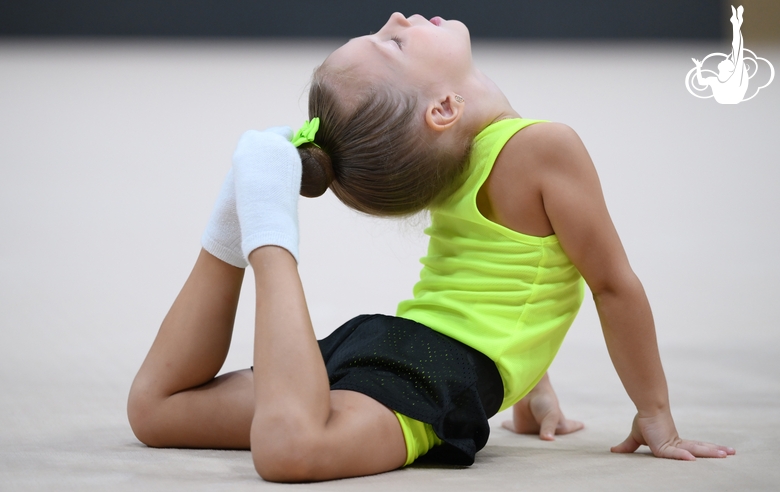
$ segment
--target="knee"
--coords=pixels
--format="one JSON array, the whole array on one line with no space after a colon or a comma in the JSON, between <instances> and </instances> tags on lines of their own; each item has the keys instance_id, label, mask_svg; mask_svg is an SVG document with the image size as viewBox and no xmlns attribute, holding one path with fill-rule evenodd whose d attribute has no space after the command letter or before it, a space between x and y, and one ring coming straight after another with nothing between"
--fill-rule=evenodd
<instances>
[{"instance_id":1,"label":"knee","mask_svg":"<svg viewBox=\"0 0 780 492\"><path fill-rule=\"evenodd\" d=\"M291 427L288 422L275 425L253 426L251 436L251 449L254 466L258 474L265 480L273 482L304 482L322 479L317 472L324 453L318 452L319 433Z\"/></svg>"},{"instance_id":2,"label":"knee","mask_svg":"<svg viewBox=\"0 0 780 492\"><path fill-rule=\"evenodd\" d=\"M130 426L137 439L148 446L153 447L164 447L155 417L156 411L160 403L159 398L154 398L151 393L134 384L129 393L127 405L127 413Z\"/></svg>"},{"instance_id":3,"label":"knee","mask_svg":"<svg viewBox=\"0 0 780 492\"><path fill-rule=\"evenodd\" d=\"M317 480L311 457L304 449L291 443L286 443L277 445L256 447L252 445L252 457L255 468L260 477L267 481L292 483L301 482L308 482Z\"/></svg>"}]
</instances>

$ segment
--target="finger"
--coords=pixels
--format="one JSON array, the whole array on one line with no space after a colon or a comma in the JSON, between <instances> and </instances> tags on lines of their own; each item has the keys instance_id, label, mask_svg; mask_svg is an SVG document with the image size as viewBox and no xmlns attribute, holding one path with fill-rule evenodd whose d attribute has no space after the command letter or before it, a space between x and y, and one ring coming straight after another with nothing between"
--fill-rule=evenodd
<instances>
[{"instance_id":1,"label":"finger","mask_svg":"<svg viewBox=\"0 0 780 492\"><path fill-rule=\"evenodd\" d=\"M540 430L539 435L540 439L549 441L553 441L556 430L558 426L559 419L559 415L555 412L549 412L543 419L540 426Z\"/></svg>"},{"instance_id":2,"label":"finger","mask_svg":"<svg viewBox=\"0 0 780 492\"><path fill-rule=\"evenodd\" d=\"M715 446L717 449L725 451L727 455L733 455L737 452L734 448L726 446L714 444L715 443L700 442L696 441L697 443L710 446Z\"/></svg>"},{"instance_id":3,"label":"finger","mask_svg":"<svg viewBox=\"0 0 780 492\"><path fill-rule=\"evenodd\" d=\"M579 421L565 419L557 426L556 432L558 435L562 435L572 433L580 430L584 428L584 423Z\"/></svg>"},{"instance_id":4,"label":"finger","mask_svg":"<svg viewBox=\"0 0 780 492\"><path fill-rule=\"evenodd\" d=\"M727 455L734 455L736 452L734 448L730 447L707 442L690 440L683 440L683 442L696 444L725 451Z\"/></svg>"},{"instance_id":5,"label":"finger","mask_svg":"<svg viewBox=\"0 0 780 492\"><path fill-rule=\"evenodd\" d=\"M687 450L695 457L718 458L725 458L729 453L724 447L709 443L683 440L677 447Z\"/></svg>"},{"instance_id":6,"label":"finger","mask_svg":"<svg viewBox=\"0 0 780 492\"><path fill-rule=\"evenodd\" d=\"M632 453L638 449L640 445L633 437L632 435L629 435L623 442L611 448L611 452L616 453Z\"/></svg>"},{"instance_id":7,"label":"finger","mask_svg":"<svg viewBox=\"0 0 780 492\"><path fill-rule=\"evenodd\" d=\"M509 430L514 433L517 433L515 426L513 421L505 421L500 425L504 428Z\"/></svg>"},{"instance_id":8,"label":"finger","mask_svg":"<svg viewBox=\"0 0 780 492\"><path fill-rule=\"evenodd\" d=\"M695 461L696 457L687 450L680 447L676 447L671 445L652 452L655 456L670 459L690 461Z\"/></svg>"}]
</instances>

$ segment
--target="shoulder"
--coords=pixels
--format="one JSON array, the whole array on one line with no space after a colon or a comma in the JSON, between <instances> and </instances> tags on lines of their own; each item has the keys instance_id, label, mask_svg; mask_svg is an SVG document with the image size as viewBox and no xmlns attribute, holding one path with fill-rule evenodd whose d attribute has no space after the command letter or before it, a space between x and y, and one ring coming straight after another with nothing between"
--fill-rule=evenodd
<instances>
[{"instance_id":1,"label":"shoulder","mask_svg":"<svg viewBox=\"0 0 780 492\"><path fill-rule=\"evenodd\" d=\"M486 183L480 209L486 217L518 232L536 236L545 236L556 233L548 215L551 196L571 193L571 187L593 182L595 173L592 162L577 133L570 126L560 123L545 122L534 124L524 128L511 137L502 149Z\"/></svg>"},{"instance_id":2,"label":"shoulder","mask_svg":"<svg viewBox=\"0 0 780 492\"><path fill-rule=\"evenodd\" d=\"M544 122L531 125L516 133L507 143L502 151L503 157L511 161L519 161L528 164L564 164L585 151L584 145L576 131L566 124L555 122Z\"/></svg>"},{"instance_id":3,"label":"shoulder","mask_svg":"<svg viewBox=\"0 0 780 492\"><path fill-rule=\"evenodd\" d=\"M569 125L553 122L545 122L529 126L516 133L506 144L496 162L499 172L515 182L523 181L532 186L539 193L543 194L564 181L571 185L597 179L595 168L588 152L578 134Z\"/></svg>"},{"instance_id":4,"label":"shoulder","mask_svg":"<svg viewBox=\"0 0 780 492\"><path fill-rule=\"evenodd\" d=\"M576 175L592 172L593 164L580 136L567 124L552 122L543 122L534 124L524 128L511 137L500 153L494 167L495 172L511 182L520 183L533 184L540 192L546 183L560 175Z\"/></svg>"},{"instance_id":5,"label":"shoulder","mask_svg":"<svg viewBox=\"0 0 780 492\"><path fill-rule=\"evenodd\" d=\"M544 203L544 191L562 167L560 163L569 161L571 155L576 154L576 147L582 145L576 133L569 126L559 123L544 123L534 124L524 128L513 135L504 146L495 162L478 202L479 208L487 218L516 231L530 235L543 237L555 233L547 216Z\"/></svg>"}]
</instances>

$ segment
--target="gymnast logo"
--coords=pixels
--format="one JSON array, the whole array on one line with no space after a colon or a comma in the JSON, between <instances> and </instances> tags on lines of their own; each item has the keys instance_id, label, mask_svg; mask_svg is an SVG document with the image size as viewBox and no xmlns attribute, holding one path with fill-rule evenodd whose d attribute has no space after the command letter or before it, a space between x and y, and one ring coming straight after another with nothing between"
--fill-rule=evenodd
<instances>
[{"instance_id":1,"label":"gymnast logo","mask_svg":"<svg viewBox=\"0 0 780 492\"><path fill-rule=\"evenodd\" d=\"M687 73L685 81L687 90L697 98L707 98L714 97L719 104L736 104L754 98L760 90L768 86L774 78L774 66L767 60L758 56L753 52L745 47L741 31L744 8L740 5L736 11L732 5L732 17L730 18L733 28L732 52L728 55L721 53L712 53L700 61L692 59L696 66ZM768 68L769 77L765 84L757 86L760 82L757 78L753 85L756 90L746 97L751 80L759 73L759 61L764 62ZM721 60L717 65L718 72L708 69L703 69L703 65L710 59L714 59L712 63ZM712 91L707 95L701 95L696 93L707 93L708 88ZM702 73L715 76L703 77Z\"/></svg>"}]
</instances>

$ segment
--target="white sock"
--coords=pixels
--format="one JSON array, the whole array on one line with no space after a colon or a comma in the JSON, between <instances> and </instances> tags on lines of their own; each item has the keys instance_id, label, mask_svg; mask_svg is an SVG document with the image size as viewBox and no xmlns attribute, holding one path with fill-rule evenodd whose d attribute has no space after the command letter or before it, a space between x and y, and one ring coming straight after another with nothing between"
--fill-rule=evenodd
<instances>
[{"instance_id":1,"label":"white sock","mask_svg":"<svg viewBox=\"0 0 780 492\"><path fill-rule=\"evenodd\" d=\"M248 265L241 248L241 231L236 208L235 187L232 167L224 180L219 195L215 204L209 221L201 238L201 244L206 251L225 262L239 268L244 268ZM273 127L265 131L279 134L289 141L293 133L289 127Z\"/></svg>"},{"instance_id":2,"label":"white sock","mask_svg":"<svg viewBox=\"0 0 780 492\"><path fill-rule=\"evenodd\" d=\"M209 221L201 238L201 243L204 249L214 256L227 263L239 268L244 268L248 265L241 250L241 232L236 207L235 188L232 168L228 173L223 182L221 190L216 202Z\"/></svg>"},{"instance_id":3,"label":"white sock","mask_svg":"<svg viewBox=\"0 0 780 492\"><path fill-rule=\"evenodd\" d=\"M298 219L297 210L301 181L301 162L297 149L283 136L275 128L270 131L262 132L251 130L243 134L233 155L233 165L237 210L241 231L241 246L245 259L255 249L267 245L275 245L287 249L298 262Z\"/></svg>"}]
</instances>

